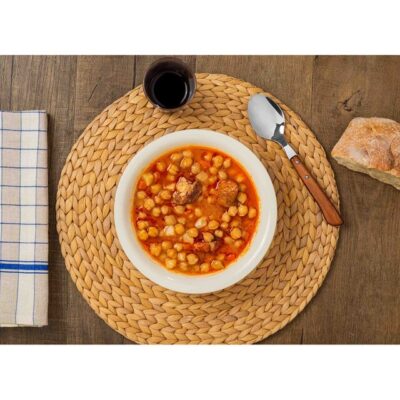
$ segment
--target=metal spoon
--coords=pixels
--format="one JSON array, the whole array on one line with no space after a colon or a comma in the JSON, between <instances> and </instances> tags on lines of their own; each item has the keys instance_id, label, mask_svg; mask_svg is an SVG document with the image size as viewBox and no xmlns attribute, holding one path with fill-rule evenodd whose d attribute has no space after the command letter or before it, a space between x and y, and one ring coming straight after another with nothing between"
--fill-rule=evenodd
<instances>
[{"instance_id":1,"label":"metal spoon","mask_svg":"<svg viewBox=\"0 0 400 400\"><path fill-rule=\"evenodd\" d=\"M271 99L262 94L258 94L251 97L248 104L248 117L255 132L261 137L268 140L272 140L281 145L283 149L310 193L319 206L326 220L330 225L337 226L341 225L343 222L340 215L328 197L308 171L294 150L286 141L284 136L285 124L285 117L281 108Z\"/></svg>"}]
</instances>

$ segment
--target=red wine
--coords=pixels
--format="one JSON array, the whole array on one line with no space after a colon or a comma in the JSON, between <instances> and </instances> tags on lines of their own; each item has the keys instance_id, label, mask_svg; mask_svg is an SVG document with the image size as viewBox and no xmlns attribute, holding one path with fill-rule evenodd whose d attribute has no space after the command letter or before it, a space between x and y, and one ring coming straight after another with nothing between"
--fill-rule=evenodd
<instances>
[{"instance_id":1,"label":"red wine","mask_svg":"<svg viewBox=\"0 0 400 400\"><path fill-rule=\"evenodd\" d=\"M158 74L152 79L149 86L150 90L150 94L157 102L161 107L171 109L178 108L186 102L189 92L189 87L188 83L183 75L177 72L171 71L165 71Z\"/></svg>"},{"instance_id":2,"label":"red wine","mask_svg":"<svg viewBox=\"0 0 400 400\"><path fill-rule=\"evenodd\" d=\"M145 76L144 83L144 90L146 95L153 104L161 108L168 110L173 110L183 106L192 98L194 93L196 84L194 75L186 64L177 59L169 58L164 58L156 62L150 67Z\"/></svg>"}]
</instances>

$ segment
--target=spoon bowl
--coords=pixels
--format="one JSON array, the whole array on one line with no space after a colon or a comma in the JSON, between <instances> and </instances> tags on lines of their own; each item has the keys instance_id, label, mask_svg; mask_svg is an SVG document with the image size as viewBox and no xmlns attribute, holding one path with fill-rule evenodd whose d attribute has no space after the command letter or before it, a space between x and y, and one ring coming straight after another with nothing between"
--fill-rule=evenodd
<instances>
[{"instance_id":1,"label":"spoon bowl","mask_svg":"<svg viewBox=\"0 0 400 400\"><path fill-rule=\"evenodd\" d=\"M289 146L284 136L285 126L285 116L279 105L271 99L264 95L258 94L250 97L248 108L248 115L253 128L257 134L265 139L274 141L282 146L289 159L296 156L296 152Z\"/></svg>"}]
</instances>

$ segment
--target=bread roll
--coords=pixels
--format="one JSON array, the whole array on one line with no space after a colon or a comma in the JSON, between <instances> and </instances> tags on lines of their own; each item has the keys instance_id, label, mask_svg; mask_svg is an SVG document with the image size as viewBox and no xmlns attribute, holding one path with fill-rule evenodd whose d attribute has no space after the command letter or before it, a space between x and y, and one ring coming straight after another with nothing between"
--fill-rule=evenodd
<instances>
[{"instance_id":1,"label":"bread roll","mask_svg":"<svg viewBox=\"0 0 400 400\"><path fill-rule=\"evenodd\" d=\"M383 118L355 118L350 123L340 139L333 149L331 154L338 163L343 165L352 170L365 173L376 179L389 184L400 190L400 124L392 120Z\"/></svg>"}]
</instances>

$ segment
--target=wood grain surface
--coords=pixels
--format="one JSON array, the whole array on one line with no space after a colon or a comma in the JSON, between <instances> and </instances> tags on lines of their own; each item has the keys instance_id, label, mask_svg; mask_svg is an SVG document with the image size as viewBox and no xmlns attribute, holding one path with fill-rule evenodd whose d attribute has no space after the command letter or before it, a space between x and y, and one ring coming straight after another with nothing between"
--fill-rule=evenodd
<instances>
[{"instance_id":1,"label":"wood grain surface","mask_svg":"<svg viewBox=\"0 0 400 400\"><path fill-rule=\"evenodd\" d=\"M49 146L50 228L49 281L50 291L49 326L42 328L0 328L0 343L77 344L112 344L131 343L115 332L99 319L82 298L66 271L60 251L55 225L55 196L61 170L72 145L88 123L109 104L140 83L148 65L158 57L148 56L1 56L0 61L0 110L46 109L49 115ZM400 217L400 192L365 175L349 171L332 161L341 196L341 214L345 222L342 227L336 255L324 284L315 297L302 313L286 327L262 343L301 344L400 343L400 252L399 239ZM300 115L315 133L325 149L329 153L352 118L377 116L400 120L400 57L284 56L181 56L197 72L225 73L250 82L272 93Z\"/></svg>"}]
</instances>

